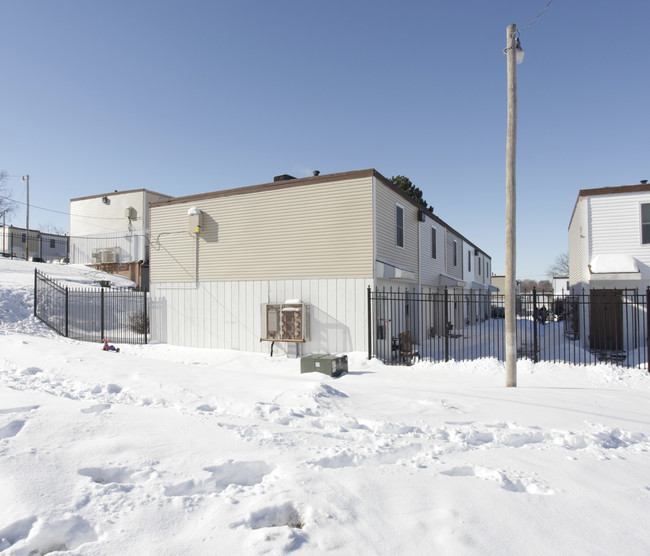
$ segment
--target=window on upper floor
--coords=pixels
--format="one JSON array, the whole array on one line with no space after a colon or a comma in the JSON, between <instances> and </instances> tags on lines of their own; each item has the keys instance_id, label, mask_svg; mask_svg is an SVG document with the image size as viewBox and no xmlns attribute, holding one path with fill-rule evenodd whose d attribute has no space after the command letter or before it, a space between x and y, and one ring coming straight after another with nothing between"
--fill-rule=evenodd
<instances>
[{"instance_id":1,"label":"window on upper floor","mask_svg":"<svg viewBox=\"0 0 650 556\"><path fill-rule=\"evenodd\" d=\"M50 239L50 248L53 249L55 248L55 239Z\"/></svg>"},{"instance_id":2,"label":"window on upper floor","mask_svg":"<svg viewBox=\"0 0 650 556\"><path fill-rule=\"evenodd\" d=\"M471 259L472 255L471 251L472 250L468 251L468 258L467 256L468 264L468 272L471 272Z\"/></svg>"},{"instance_id":3,"label":"window on upper floor","mask_svg":"<svg viewBox=\"0 0 650 556\"><path fill-rule=\"evenodd\" d=\"M404 247L404 209L400 205L396 205L396 245L399 247Z\"/></svg>"},{"instance_id":4,"label":"window on upper floor","mask_svg":"<svg viewBox=\"0 0 650 556\"><path fill-rule=\"evenodd\" d=\"M480 277L481 273L481 260L479 255L477 267L478 271L478 274Z\"/></svg>"},{"instance_id":5,"label":"window on upper floor","mask_svg":"<svg viewBox=\"0 0 650 556\"><path fill-rule=\"evenodd\" d=\"M453 243L453 265L454 267L458 266L457 253L458 255L458 246L457 241L454 240Z\"/></svg>"},{"instance_id":6,"label":"window on upper floor","mask_svg":"<svg viewBox=\"0 0 650 556\"><path fill-rule=\"evenodd\" d=\"M650 244L650 204L641 204L642 240L642 244Z\"/></svg>"},{"instance_id":7,"label":"window on upper floor","mask_svg":"<svg viewBox=\"0 0 650 556\"><path fill-rule=\"evenodd\" d=\"M21 242L24 243L26 242L26 233L21 233Z\"/></svg>"},{"instance_id":8,"label":"window on upper floor","mask_svg":"<svg viewBox=\"0 0 650 556\"><path fill-rule=\"evenodd\" d=\"M432 227L432 237L431 235L432 241L432 258L435 259L437 258L437 238L436 229Z\"/></svg>"}]
</instances>

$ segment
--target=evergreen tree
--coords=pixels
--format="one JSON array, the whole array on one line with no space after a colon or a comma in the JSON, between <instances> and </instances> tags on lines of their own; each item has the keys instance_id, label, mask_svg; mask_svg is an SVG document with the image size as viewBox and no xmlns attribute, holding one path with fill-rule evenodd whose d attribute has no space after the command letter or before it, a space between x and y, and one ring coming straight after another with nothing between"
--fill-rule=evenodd
<instances>
[{"instance_id":1,"label":"evergreen tree","mask_svg":"<svg viewBox=\"0 0 650 556\"><path fill-rule=\"evenodd\" d=\"M410 179L401 175L391 177L390 181L398 188L403 191L420 206L425 209L433 212L433 207L429 205L423 197L423 192L412 183Z\"/></svg>"}]
</instances>

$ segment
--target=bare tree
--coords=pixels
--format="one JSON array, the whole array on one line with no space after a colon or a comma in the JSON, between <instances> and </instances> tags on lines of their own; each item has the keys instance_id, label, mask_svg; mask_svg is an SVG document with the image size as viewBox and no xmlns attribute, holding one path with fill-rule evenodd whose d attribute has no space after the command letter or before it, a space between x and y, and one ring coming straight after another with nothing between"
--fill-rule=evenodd
<instances>
[{"instance_id":1,"label":"bare tree","mask_svg":"<svg viewBox=\"0 0 650 556\"><path fill-rule=\"evenodd\" d=\"M534 287L535 289L538 283L534 280L530 279L525 279L521 281L520 285L520 289L521 293L532 293Z\"/></svg>"},{"instance_id":2,"label":"bare tree","mask_svg":"<svg viewBox=\"0 0 650 556\"><path fill-rule=\"evenodd\" d=\"M66 234L65 230L55 225L51 222L47 222L46 224L40 223L38 228L41 232L46 233L58 235L64 235Z\"/></svg>"},{"instance_id":3,"label":"bare tree","mask_svg":"<svg viewBox=\"0 0 650 556\"><path fill-rule=\"evenodd\" d=\"M561 276L569 276L569 255L567 251L556 256L554 262L547 269L547 275L551 278Z\"/></svg>"},{"instance_id":4,"label":"bare tree","mask_svg":"<svg viewBox=\"0 0 650 556\"><path fill-rule=\"evenodd\" d=\"M553 292L553 287L550 281L548 280L542 280L538 282L537 287L537 292L541 293L544 292Z\"/></svg>"},{"instance_id":5,"label":"bare tree","mask_svg":"<svg viewBox=\"0 0 650 556\"><path fill-rule=\"evenodd\" d=\"M11 191L8 187L7 182L8 175L6 171L0 169L0 215L6 211L7 214L13 213L15 211L16 205L10 197L11 195Z\"/></svg>"}]
</instances>

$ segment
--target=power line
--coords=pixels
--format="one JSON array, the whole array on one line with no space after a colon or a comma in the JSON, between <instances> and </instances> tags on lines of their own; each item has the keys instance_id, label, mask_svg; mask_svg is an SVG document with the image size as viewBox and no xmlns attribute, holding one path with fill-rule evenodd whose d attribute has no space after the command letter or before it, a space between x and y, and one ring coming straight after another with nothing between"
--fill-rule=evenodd
<instances>
[{"instance_id":1,"label":"power line","mask_svg":"<svg viewBox=\"0 0 650 556\"><path fill-rule=\"evenodd\" d=\"M547 9L553 1L554 0L550 0L543 9L527 26L522 29L517 29L518 32L524 31L526 30L534 24L542 15Z\"/></svg>"},{"instance_id":2,"label":"power line","mask_svg":"<svg viewBox=\"0 0 650 556\"><path fill-rule=\"evenodd\" d=\"M33 208L49 212L51 212L68 216L73 216L76 218L88 218L96 220L98 219L103 220L123 220L123 217L113 217L93 216L89 216L81 214L73 214L69 212L65 212L47 208L36 206L30 203L30 208ZM19 201L10 197L0 196L0 200L1 199L13 202L21 205L25 206L28 204L25 202ZM137 221L137 218L132 219Z\"/></svg>"}]
</instances>

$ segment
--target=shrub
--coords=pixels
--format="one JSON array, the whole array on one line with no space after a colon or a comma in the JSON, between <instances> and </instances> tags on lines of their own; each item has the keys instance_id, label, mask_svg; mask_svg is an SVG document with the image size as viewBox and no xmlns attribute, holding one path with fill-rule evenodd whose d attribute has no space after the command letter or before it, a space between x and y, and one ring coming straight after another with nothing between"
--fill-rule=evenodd
<instances>
[{"instance_id":1,"label":"shrub","mask_svg":"<svg viewBox=\"0 0 650 556\"><path fill-rule=\"evenodd\" d=\"M145 318L145 313L142 311L131 315L130 320L129 327L131 331L141 334L148 334L150 331L150 324L148 314Z\"/></svg>"}]
</instances>

